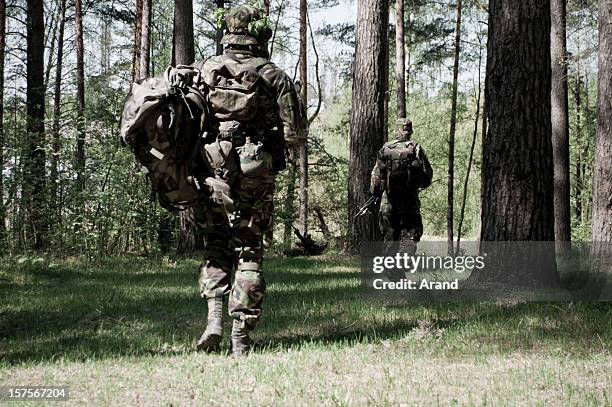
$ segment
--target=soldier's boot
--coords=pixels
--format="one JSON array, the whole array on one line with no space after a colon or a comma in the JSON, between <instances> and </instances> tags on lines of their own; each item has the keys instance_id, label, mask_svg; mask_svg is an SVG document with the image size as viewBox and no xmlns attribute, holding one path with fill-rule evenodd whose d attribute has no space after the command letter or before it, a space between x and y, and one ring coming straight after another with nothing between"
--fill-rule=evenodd
<instances>
[{"instance_id":1,"label":"soldier's boot","mask_svg":"<svg viewBox=\"0 0 612 407\"><path fill-rule=\"evenodd\" d=\"M197 349L201 351L211 352L219 349L219 347L222 341L223 331L223 297L208 298L208 311L207 326L197 344Z\"/></svg>"},{"instance_id":2,"label":"soldier's boot","mask_svg":"<svg viewBox=\"0 0 612 407\"><path fill-rule=\"evenodd\" d=\"M253 342L249 335L251 328L244 322L234 318L232 331L231 336L231 355L234 357L241 357L246 356L252 351L253 347Z\"/></svg>"}]
</instances>

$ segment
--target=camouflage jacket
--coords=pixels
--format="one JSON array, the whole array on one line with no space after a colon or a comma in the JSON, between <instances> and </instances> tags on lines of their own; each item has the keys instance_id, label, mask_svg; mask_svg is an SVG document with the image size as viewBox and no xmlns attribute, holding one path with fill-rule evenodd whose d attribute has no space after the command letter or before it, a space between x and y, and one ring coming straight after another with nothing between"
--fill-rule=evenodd
<instances>
[{"instance_id":1,"label":"camouflage jacket","mask_svg":"<svg viewBox=\"0 0 612 407\"><path fill-rule=\"evenodd\" d=\"M307 119L293 82L287 74L273 63L266 59L252 55L247 51L227 51L222 55L212 57L194 65L200 69L205 81L208 75L215 70L221 69L228 64L248 64L259 67L259 73L266 83L271 92L267 92L258 99L258 109L254 125L257 127L270 129L276 127L282 128L286 143L290 146L298 146L304 143L307 137Z\"/></svg>"}]
</instances>

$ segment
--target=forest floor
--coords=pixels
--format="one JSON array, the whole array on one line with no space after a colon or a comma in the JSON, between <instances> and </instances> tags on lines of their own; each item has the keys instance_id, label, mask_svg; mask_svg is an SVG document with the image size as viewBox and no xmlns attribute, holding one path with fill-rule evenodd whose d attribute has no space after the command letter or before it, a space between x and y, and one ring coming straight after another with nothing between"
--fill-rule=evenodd
<instances>
[{"instance_id":1,"label":"forest floor","mask_svg":"<svg viewBox=\"0 0 612 407\"><path fill-rule=\"evenodd\" d=\"M205 354L194 351L195 342L204 328L206 305L196 294L198 260L146 259L133 257L95 260L0 259L0 386L69 386L71 400L63 405L282 405L612 405L612 303L480 303L439 305L403 304L368 300L362 293L357 259L270 259L265 267L268 286L264 318L254 337L262 346L251 356L235 361L227 353Z\"/></svg>"}]
</instances>

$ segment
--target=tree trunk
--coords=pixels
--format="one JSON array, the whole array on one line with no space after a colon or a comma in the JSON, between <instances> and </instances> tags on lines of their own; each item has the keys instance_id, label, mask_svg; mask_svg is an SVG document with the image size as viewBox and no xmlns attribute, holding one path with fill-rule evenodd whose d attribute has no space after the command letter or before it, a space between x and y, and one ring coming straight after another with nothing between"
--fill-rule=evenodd
<instances>
[{"instance_id":1,"label":"tree trunk","mask_svg":"<svg viewBox=\"0 0 612 407\"><path fill-rule=\"evenodd\" d=\"M77 178L77 191L79 204L83 204L82 199L82 194L85 189L84 175L85 169L85 120L84 116L85 102L85 87L84 64L83 22L82 8L82 4L81 0L75 0L76 45L77 57L76 67L77 95L77 143L75 167Z\"/></svg>"},{"instance_id":2,"label":"tree trunk","mask_svg":"<svg viewBox=\"0 0 612 407\"><path fill-rule=\"evenodd\" d=\"M61 215L59 212L59 201L58 190L59 176L58 171L60 144L61 118L61 91L63 68L64 38L65 32L66 8L66 0L60 0L59 4L60 10L59 28L57 48L57 57L54 90L54 101L52 131L51 156L51 163L49 185L50 216L53 221L52 223L57 231L61 230L60 226L61 222Z\"/></svg>"},{"instance_id":3,"label":"tree trunk","mask_svg":"<svg viewBox=\"0 0 612 407\"><path fill-rule=\"evenodd\" d=\"M3 175L4 163L4 145L5 141L4 124L4 73L6 41L6 0L0 0L0 252L4 252L7 244L6 233L6 211L4 203L4 179Z\"/></svg>"},{"instance_id":4,"label":"tree trunk","mask_svg":"<svg viewBox=\"0 0 612 407\"><path fill-rule=\"evenodd\" d=\"M284 209L285 217L284 222L283 243L285 250L290 250L292 246L293 234L293 224L295 220L295 204L294 206L295 196L296 170L296 157L295 150L291 149L289 153L289 158L287 167L287 181L286 198L284 204Z\"/></svg>"},{"instance_id":5,"label":"tree trunk","mask_svg":"<svg viewBox=\"0 0 612 407\"><path fill-rule=\"evenodd\" d=\"M307 4L306 0L300 0L300 80L301 84L300 95L304 108L306 113L308 109L308 87L307 64L307 29L308 25ZM299 150L300 179L299 200L299 230L302 235L306 237L308 230L308 144L306 142Z\"/></svg>"},{"instance_id":6,"label":"tree trunk","mask_svg":"<svg viewBox=\"0 0 612 407\"><path fill-rule=\"evenodd\" d=\"M150 76L150 34L151 22L152 4L152 0L143 0L142 9L141 31L140 38L141 36L140 49L139 73L141 80Z\"/></svg>"},{"instance_id":7,"label":"tree trunk","mask_svg":"<svg viewBox=\"0 0 612 407\"><path fill-rule=\"evenodd\" d=\"M582 120L581 81L579 74L579 72L575 81L574 94L576 109L576 123L575 127L576 137L576 143L577 147L576 151L575 188L574 192L575 208L575 213L577 221L582 221L583 215L583 209L582 205L583 197L583 173L582 175L583 161L582 153L583 149Z\"/></svg>"},{"instance_id":8,"label":"tree trunk","mask_svg":"<svg viewBox=\"0 0 612 407\"><path fill-rule=\"evenodd\" d=\"M173 55L172 66L183 65L188 65L193 63L195 59L194 37L193 14L193 4L192 0L175 0L174 20L173 43Z\"/></svg>"},{"instance_id":9,"label":"tree trunk","mask_svg":"<svg viewBox=\"0 0 612 407\"><path fill-rule=\"evenodd\" d=\"M348 220L351 236L350 249L354 252L358 250L362 241L373 241L380 240L381 235L376 222L376 216L366 216L353 220L361 206L365 204L370 195L369 191L370 173L374 166L377 153L382 146L387 137L386 97L388 90L388 17L389 5L388 0L359 0L356 28L356 47L353 78L353 94L350 130L350 155L348 193Z\"/></svg>"},{"instance_id":10,"label":"tree trunk","mask_svg":"<svg viewBox=\"0 0 612 407\"><path fill-rule=\"evenodd\" d=\"M215 44L216 42L216 55L222 55L224 51L223 46L221 42L222 38L223 38L224 32L223 28L217 28L216 33ZM217 8L224 8L224 6L225 0L217 0L215 1Z\"/></svg>"},{"instance_id":11,"label":"tree trunk","mask_svg":"<svg viewBox=\"0 0 612 407\"><path fill-rule=\"evenodd\" d=\"M551 56L552 88L551 97L553 160L554 170L554 200L555 240L559 242L569 242L571 237L570 190L569 137L567 65L568 61L566 41L566 0L551 0Z\"/></svg>"},{"instance_id":12,"label":"tree trunk","mask_svg":"<svg viewBox=\"0 0 612 407\"><path fill-rule=\"evenodd\" d=\"M264 10L265 14L269 16L270 12L270 0L263 0Z\"/></svg>"},{"instance_id":13,"label":"tree trunk","mask_svg":"<svg viewBox=\"0 0 612 407\"><path fill-rule=\"evenodd\" d=\"M136 81L141 77L140 70L140 63L141 53L140 49L141 45L141 38L142 30L141 26L142 22L143 0L136 0L136 12L134 30L134 41L133 64L132 69L133 73L132 78L132 82Z\"/></svg>"},{"instance_id":14,"label":"tree trunk","mask_svg":"<svg viewBox=\"0 0 612 407\"><path fill-rule=\"evenodd\" d=\"M42 0L27 0L27 62L26 119L27 147L25 157L23 184L24 206L26 213L28 236L33 241L32 245L35 250L43 250L45 246L47 223L44 216L45 204L45 136L44 115L45 111L44 76L44 5Z\"/></svg>"},{"instance_id":15,"label":"tree trunk","mask_svg":"<svg viewBox=\"0 0 612 407\"><path fill-rule=\"evenodd\" d=\"M397 119L406 118L406 90L405 65L406 61L405 56L405 45L404 22L404 0L396 0L396 65L395 69L397 98Z\"/></svg>"},{"instance_id":16,"label":"tree trunk","mask_svg":"<svg viewBox=\"0 0 612 407\"><path fill-rule=\"evenodd\" d=\"M489 7L489 37L487 62L487 106L489 121L489 132L484 144L484 200L482 204L482 241L554 241L553 169L551 131L550 0L535 2L528 0L491 0ZM522 282L524 278L516 279L517 273L549 282L556 277L554 250L548 249L538 260L537 274L526 262L521 263L522 256L515 253L515 258L505 258L499 266L486 268L487 277L496 280Z\"/></svg>"},{"instance_id":17,"label":"tree trunk","mask_svg":"<svg viewBox=\"0 0 612 407\"><path fill-rule=\"evenodd\" d=\"M448 254L453 254L454 234L454 172L455 150L455 143L457 116L458 80L461 44L462 0L457 0L456 9L456 22L454 52L454 58L453 79L451 101L451 116L449 137L448 146L448 171L447 220Z\"/></svg>"},{"instance_id":18,"label":"tree trunk","mask_svg":"<svg viewBox=\"0 0 612 407\"><path fill-rule=\"evenodd\" d=\"M173 42L173 51L172 62L173 66L193 63L195 59L193 19L193 5L192 0L175 0ZM193 209L190 208L179 213L178 253L183 253L194 250L196 240L194 226L190 220L193 216Z\"/></svg>"},{"instance_id":19,"label":"tree trunk","mask_svg":"<svg viewBox=\"0 0 612 407\"><path fill-rule=\"evenodd\" d=\"M597 242L612 242L612 236L612 98L612 3L608 0L599 0L599 36L600 40L599 47L599 84L598 121L594 171L592 241Z\"/></svg>"}]
</instances>

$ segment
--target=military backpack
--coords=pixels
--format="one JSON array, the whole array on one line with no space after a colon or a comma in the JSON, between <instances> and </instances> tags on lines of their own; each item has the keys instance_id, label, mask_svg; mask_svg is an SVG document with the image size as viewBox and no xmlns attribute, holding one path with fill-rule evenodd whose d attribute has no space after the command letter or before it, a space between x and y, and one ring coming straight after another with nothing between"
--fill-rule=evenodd
<instances>
[{"instance_id":1,"label":"military backpack","mask_svg":"<svg viewBox=\"0 0 612 407\"><path fill-rule=\"evenodd\" d=\"M420 159L420 148L417 142L411 141L397 141L384 146L382 154L382 158L386 165L387 171L387 177L386 184L387 192L392 195L400 195L409 192L417 191L421 187L422 181L422 174L423 168Z\"/></svg>"}]
</instances>

